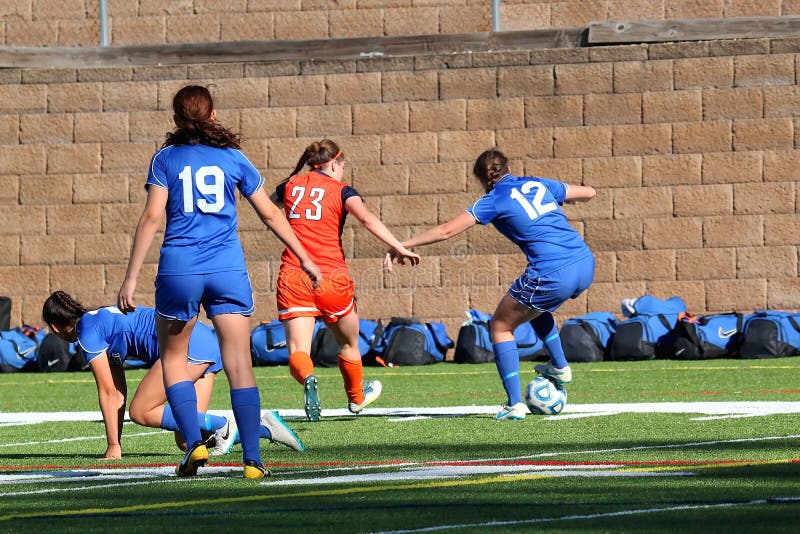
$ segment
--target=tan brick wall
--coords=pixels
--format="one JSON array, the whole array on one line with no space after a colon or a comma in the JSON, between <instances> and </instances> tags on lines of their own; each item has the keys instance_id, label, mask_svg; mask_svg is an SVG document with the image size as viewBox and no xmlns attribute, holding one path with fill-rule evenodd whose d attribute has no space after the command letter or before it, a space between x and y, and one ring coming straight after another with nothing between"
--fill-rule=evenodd
<instances>
[{"instance_id":1,"label":"tan brick wall","mask_svg":"<svg viewBox=\"0 0 800 534\"><path fill-rule=\"evenodd\" d=\"M121 281L134 227L146 197L142 187L148 159L170 127L169 99L185 83L213 83L221 121L245 135L245 152L266 178L269 189L289 173L306 144L327 134L337 140L348 156L348 179L397 237L404 238L455 216L481 194L470 172L476 154L494 145L509 154L513 171L595 186L599 193L591 203L566 207L567 216L596 254L597 270L594 286L556 313L559 319L593 310L617 311L621 299L649 292L662 297L680 294L695 313L775 307L800 308L798 220L800 166L796 42L775 40L762 47L732 47L723 42L621 47L616 52L543 51L356 61L344 72L334 62L304 72L301 62L285 62L271 70L263 64L6 71L0 85L0 197L5 223L0 230L0 293L14 298L13 321L37 322L42 297L62 288L95 305L110 303ZM453 336L467 306L490 311L525 264L516 248L493 229L475 228L449 242L423 248L423 265L416 271L381 272L383 245L351 219L344 228L343 243L357 287L361 315L374 318L413 314L447 322ZM281 247L242 202L240 230L254 282L257 309L253 322L275 317L274 284ZM141 2L134 13L161 20L215 10L216 2ZM151 249L139 286L141 303L152 303L159 243ZM233 9L274 14L268 2L232 2ZM357 3L387 11L392 2ZM679 2L664 2L665 12L678 13ZM441 13L443 3L427 2L429 9ZM564 11L549 9L549 16L567 17Z\"/></svg>"},{"instance_id":2,"label":"tan brick wall","mask_svg":"<svg viewBox=\"0 0 800 534\"><path fill-rule=\"evenodd\" d=\"M238 0L109 0L108 7L110 44L117 45L294 39L340 38L485 32L492 30L491 0L360 1ZM593 21L616 20L653 20L797 15L796 3L779 0L636 0L503 0L500 5L500 26L503 31L529 30L586 26ZM98 2L94 0L6 0L0 3L0 43L9 46L95 46L99 44ZM765 73L776 83L792 83L789 56L772 58L768 64L750 64L744 59L735 73L742 86L749 85L748 79L755 77L754 84ZM629 84L651 83L657 67L648 76L627 78Z\"/></svg>"}]
</instances>

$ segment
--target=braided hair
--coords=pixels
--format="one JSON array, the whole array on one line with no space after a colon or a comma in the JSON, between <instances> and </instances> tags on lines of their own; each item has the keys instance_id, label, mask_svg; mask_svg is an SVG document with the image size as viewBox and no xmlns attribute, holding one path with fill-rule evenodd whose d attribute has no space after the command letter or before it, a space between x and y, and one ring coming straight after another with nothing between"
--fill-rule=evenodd
<instances>
[{"instance_id":1,"label":"braided hair","mask_svg":"<svg viewBox=\"0 0 800 534\"><path fill-rule=\"evenodd\" d=\"M42 315L44 322L48 325L65 326L69 326L77 322L88 310L82 305L68 294L63 291L59 290L51 294L46 300L43 306Z\"/></svg>"},{"instance_id":2,"label":"braided hair","mask_svg":"<svg viewBox=\"0 0 800 534\"><path fill-rule=\"evenodd\" d=\"M503 153L495 149L491 149L480 154L475 162L473 169L473 174L480 182L488 194L493 188L494 184L504 176L509 173L508 160Z\"/></svg>"}]
</instances>

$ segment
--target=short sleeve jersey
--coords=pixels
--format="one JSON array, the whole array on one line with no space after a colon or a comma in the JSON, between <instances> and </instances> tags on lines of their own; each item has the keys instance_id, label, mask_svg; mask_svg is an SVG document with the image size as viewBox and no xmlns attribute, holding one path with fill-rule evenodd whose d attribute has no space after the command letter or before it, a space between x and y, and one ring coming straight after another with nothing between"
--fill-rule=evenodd
<instances>
[{"instance_id":1,"label":"short sleeve jersey","mask_svg":"<svg viewBox=\"0 0 800 534\"><path fill-rule=\"evenodd\" d=\"M293 230L312 259L324 274L334 272L348 272L342 247L341 236L347 213L345 206L347 199L354 196L360 196L355 189L336 180L321 171L313 171L307 174L292 176L288 181L277 187L275 196L284 208L286 216ZM282 256L283 265L300 268L300 261L287 247Z\"/></svg>"},{"instance_id":2,"label":"short sleeve jersey","mask_svg":"<svg viewBox=\"0 0 800 534\"><path fill-rule=\"evenodd\" d=\"M237 233L236 191L248 198L263 186L264 181L259 172L239 150L217 148L199 144L169 146L157 152L152 159L145 187L157 186L169 190L166 211L166 226L158 269L159 274L204 274L226 271L245 270L244 254Z\"/></svg>"},{"instance_id":3,"label":"short sleeve jersey","mask_svg":"<svg viewBox=\"0 0 800 534\"><path fill-rule=\"evenodd\" d=\"M535 177L518 177L508 174L495 184L492 190L467 209L477 222L484 225L491 223L505 236L521 248L530 263L540 276L559 269L572 263L591 253L581 236L570 226L561 208L567 193L567 185L558 181Z\"/></svg>"},{"instance_id":4,"label":"short sleeve jersey","mask_svg":"<svg viewBox=\"0 0 800 534\"><path fill-rule=\"evenodd\" d=\"M79 348L85 353L87 361L91 361L105 352L112 361L120 365L128 359L144 361L152 364L157 360L159 355L155 324L155 312L153 308L139 307L133 312L124 314L115 306L90 311L84 314L76 325Z\"/></svg>"}]
</instances>

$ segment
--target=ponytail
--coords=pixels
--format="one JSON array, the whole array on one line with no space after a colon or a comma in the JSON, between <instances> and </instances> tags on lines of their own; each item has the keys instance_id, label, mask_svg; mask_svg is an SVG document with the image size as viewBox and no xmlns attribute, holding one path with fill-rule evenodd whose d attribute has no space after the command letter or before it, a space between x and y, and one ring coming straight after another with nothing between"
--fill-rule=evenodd
<instances>
[{"instance_id":1,"label":"ponytail","mask_svg":"<svg viewBox=\"0 0 800 534\"><path fill-rule=\"evenodd\" d=\"M495 149L490 149L479 155L475 162L473 169L473 174L481 183L487 193L493 189L494 184L504 176L509 173L508 160L503 153Z\"/></svg>"},{"instance_id":2,"label":"ponytail","mask_svg":"<svg viewBox=\"0 0 800 534\"><path fill-rule=\"evenodd\" d=\"M338 145L333 141L329 139L325 139L315 142L306 147L295 168L284 183L293 176L299 173L307 164L313 168L320 168L332 161L342 158L343 154Z\"/></svg>"}]
</instances>

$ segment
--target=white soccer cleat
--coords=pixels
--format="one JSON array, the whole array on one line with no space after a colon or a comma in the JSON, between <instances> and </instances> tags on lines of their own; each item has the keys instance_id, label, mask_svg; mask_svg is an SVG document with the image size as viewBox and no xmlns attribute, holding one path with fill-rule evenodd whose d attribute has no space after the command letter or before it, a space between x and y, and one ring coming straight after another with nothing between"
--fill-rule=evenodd
<instances>
[{"instance_id":1,"label":"white soccer cleat","mask_svg":"<svg viewBox=\"0 0 800 534\"><path fill-rule=\"evenodd\" d=\"M228 454L232 449L238 438L238 428L234 418L233 417L227 418L226 416L226 424L214 432L214 447L208 452L212 455L221 455Z\"/></svg>"},{"instance_id":2,"label":"white soccer cleat","mask_svg":"<svg viewBox=\"0 0 800 534\"><path fill-rule=\"evenodd\" d=\"M572 373L569 365L562 368L557 368L548 362L549 363L535 365L534 370L544 377L550 379L560 386L564 386L572 381Z\"/></svg>"},{"instance_id":3,"label":"white soccer cleat","mask_svg":"<svg viewBox=\"0 0 800 534\"><path fill-rule=\"evenodd\" d=\"M364 400L360 403L349 402L348 408L351 413L357 414L378 399L382 391L382 385L380 381L375 380L373 381L366 382L363 388L364 396Z\"/></svg>"},{"instance_id":4,"label":"white soccer cleat","mask_svg":"<svg viewBox=\"0 0 800 534\"><path fill-rule=\"evenodd\" d=\"M266 411L261 418L261 425L267 428L271 435L270 441L286 446L294 450L301 452L305 452L305 447L301 440L282 418L277 411Z\"/></svg>"},{"instance_id":5,"label":"white soccer cleat","mask_svg":"<svg viewBox=\"0 0 800 534\"><path fill-rule=\"evenodd\" d=\"M520 402L515 404L512 406L504 406L500 412L495 415L495 420L524 420L528 411L528 410L525 404Z\"/></svg>"}]
</instances>

